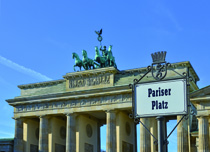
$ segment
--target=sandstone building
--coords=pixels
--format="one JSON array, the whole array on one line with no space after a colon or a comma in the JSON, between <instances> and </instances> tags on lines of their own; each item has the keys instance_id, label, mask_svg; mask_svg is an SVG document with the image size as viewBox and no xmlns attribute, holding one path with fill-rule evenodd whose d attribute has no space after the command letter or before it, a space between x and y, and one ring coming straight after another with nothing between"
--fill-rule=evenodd
<instances>
[{"instance_id":1,"label":"sandstone building","mask_svg":"<svg viewBox=\"0 0 210 152\"><path fill-rule=\"evenodd\" d=\"M147 71L147 68L142 68L120 71L113 67L104 68L68 73L60 80L22 85L18 86L21 90L21 95L12 99L7 100L8 104L14 107L15 130L14 145L13 147L15 152L36 152L34 151L47 152L100 152L100 138L106 138L106 152L131 152L136 151L137 144L140 145L140 152L157 152L157 145L154 144L154 140L141 124L140 127L140 135L136 134L136 124L133 119L129 119L129 114L132 113L132 91L129 86L135 78L138 79ZM200 80L189 62L180 62L172 64L168 70L168 73L165 79L176 78L180 77L179 73L187 73L193 78L190 82L190 97L191 105L190 110L197 108L197 114L193 115L189 115L187 120L184 119L178 126L177 131L178 152L184 152L209 151L209 110L210 105L209 98L210 91L209 87L198 89L196 82ZM157 122L155 118L141 118L141 120L150 130L153 135L157 137ZM100 137L100 127L105 124L107 125L107 133L106 137ZM148 82L154 80L150 73L142 79L142 82ZM173 119L181 120L181 116L166 117L166 121ZM137 136L140 136L140 143L136 143Z\"/></svg>"}]
</instances>

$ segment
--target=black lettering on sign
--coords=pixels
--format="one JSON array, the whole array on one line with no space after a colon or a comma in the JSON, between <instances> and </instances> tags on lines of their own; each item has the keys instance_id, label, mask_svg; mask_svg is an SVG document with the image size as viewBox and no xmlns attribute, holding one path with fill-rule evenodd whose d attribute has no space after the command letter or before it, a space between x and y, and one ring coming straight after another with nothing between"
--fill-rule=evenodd
<instances>
[{"instance_id":1,"label":"black lettering on sign","mask_svg":"<svg viewBox=\"0 0 210 152\"><path fill-rule=\"evenodd\" d=\"M155 105L156 105L154 100L153 102L152 100L152 110L154 110Z\"/></svg>"},{"instance_id":2,"label":"black lettering on sign","mask_svg":"<svg viewBox=\"0 0 210 152\"><path fill-rule=\"evenodd\" d=\"M152 103L152 110L157 109L168 109L168 102L162 101L163 102L158 102L158 100L150 102Z\"/></svg>"},{"instance_id":3,"label":"black lettering on sign","mask_svg":"<svg viewBox=\"0 0 210 152\"><path fill-rule=\"evenodd\" d=\"M165 102L165 109L168 109L168 102Z\"/></svg>"},{"instance_id":4,"label":"black lettering on sign","mask_svg":"<svg viewBox=\"0 0 210 152\"><path fill-rule=\"evenodd\" d=\"M161 89L160 87L156 90L154 90L150 88L148 88L148 97L152 97L165 96L170 96L171 94L171 88L167 89Z\"/></svg>"}]
</instances>

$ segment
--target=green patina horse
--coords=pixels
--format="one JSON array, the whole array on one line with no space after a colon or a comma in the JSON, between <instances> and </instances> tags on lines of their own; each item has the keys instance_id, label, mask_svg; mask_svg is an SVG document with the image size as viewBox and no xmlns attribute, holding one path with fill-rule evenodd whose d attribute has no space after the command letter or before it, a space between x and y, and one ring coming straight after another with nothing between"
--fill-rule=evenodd
<instances>
[{"instance_id":1,"label":"green patina horse","mask_svg":"<svg viewBox=\"0 0 210 152\"><path fill-rule=\"evenodd\" d=\"M73 57L74 60L75 58L74 72L75 70L76 72L75 67L79 67L81 72L81 67L82 67L86 70L94 69L97 68L101 68L115 66L113 67L117 68L117 66L115 62L115 59L112 53L112 45L110 45L108 51L107 51L105 46L104 49L101 49L102 45L100 48L100 49L102 52L102 56L100 55L99 50L97 46L95 48L95 59L93 60L89 58L88 59L87 53L84 49L82 52L83 57L82 61L76 53L72 53Z\"/></svg>"},{"instance_id":2,"label":"green patina horse","mask_svg":"<svg viewBox=\"0 0 210 152\"><path fill-rule=\"evenodd\" d=\"M107 63L106 65L107 61L106 63L106 57L102 57L99 52L97 45L95 48L95 57L94 61L98 62L100 64L99 67L101 68L106 67Z\"/></svg>"},{"instance_id":3,"label":"green patina horse","mask_svg":"<svg viewBox=\"0 0 210 152\"><path fill-rule=\"evenodd\" d=\"M81 72L81 67L83 66L83 62L82 61L76 53L72 53L73 60L75 57L75 65L73 66L74 68L74 72L75 70L76 72L75 67L79 67Z\"/></svg>"},{"instance_id":4,"label":"green patina horse","mask_svg":"<svg viewBox=\"0 0 210 152\"><path fill-rule=\"evenodd\" d=\"M112 45L110 45L108 50L107 57L108 66L114 66L116 69L117 67L114 56L113 57L112 50Z\"/></svg>"},{"instance_id":5,"label":"green patina horse","mask_svg":"<svg viewBox=\"0 0 210 152\"><path fill-rule=\"evenodd\" d=\"M99 64L95 63L94 60L93 60L89 58L88 59L87 53L84 49L82 52L83 58L82 63L83 61L83 68L86 70L88 70L92 68L95 69L95 65L99 66Z\"/></svg>"}]
</instances>

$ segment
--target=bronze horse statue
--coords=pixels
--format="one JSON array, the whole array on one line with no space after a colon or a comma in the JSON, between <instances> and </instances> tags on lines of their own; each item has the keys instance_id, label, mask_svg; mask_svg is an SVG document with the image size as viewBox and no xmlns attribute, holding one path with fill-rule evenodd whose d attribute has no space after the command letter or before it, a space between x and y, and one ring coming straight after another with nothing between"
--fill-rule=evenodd
<instances>
[{"instance_id":1,"label":"bronze horse statue","mask_svg":"<svg viewBox=\"0 0 210 152\"><path fill-rule=\"evenodd\" d=\"M88 58L86 50L83 50L82 52L83 58L82 61L76 53L71 54L73 55L73 59L75 59L74 72L75 70L76 72L75 67L79 67L81 72L81 67L82 67L86 70L88 70L98 68L110 67L112 66L116 68L117 68L117 66L115 62L115 59L112 53L112 45L110 45L108 50L107 52L105 45L103 50L101 45L100 50L102 51L102 55L100 55L99 50L97 46L95 48L95 59L93 60L89 58Z\"/></svg>"},{"instance_id":2,"label":"bronze horse statue","mask_svg":"<svg viewBox=\"0 0 210 152\"><path fill-rule=\"evenodd\" d=\"M100 54L97 46L95 46L95 57L94 61L98 62L100 64L99 67L101 68L106 67L107 63L106 61L106 57L102 57Z\"/></svg>"},{"instance_id":3,"label":"bronze horse statue","mask_svg":"<svg viewBox=\"0 0 210 152\"><path fill-rule=\"evenodd\" d=\"M93 60L89 58L88 59L87 53L84 49L82 52L83 58L82 63L83 61L83 68L86 70L88 70L92 68L95 69L95 65L99 66L99 64L95 63L94 60Z\"/></svg>"},{"instance_id":4,"label":"bronze horse statue","mask_svg":"<svg viewBox=\"0 0 210 152\"><path fill-rule=\"evenodd\" d=\"M114 66L116 69L117 67L114 56L113 57L112 50L112 45L110 45L108 50L107 57L108 66L111 66L109 67Z\"/></svg>"},{"instance_id":5,"label":"bronze horse statue","mask_svg":"<svg viewBox=\"0 0 210 152\"><path fill-rule=\"evenodd\" d=\"M82 61L79 57L77 53L73 52L72 54L73 60L75 57L75 65L73 66L74 68L74 72L75 70L76 72L75 67L79 67L81 72L81 67L83 66L83 62Z\"/></svg>"}]
</instances>

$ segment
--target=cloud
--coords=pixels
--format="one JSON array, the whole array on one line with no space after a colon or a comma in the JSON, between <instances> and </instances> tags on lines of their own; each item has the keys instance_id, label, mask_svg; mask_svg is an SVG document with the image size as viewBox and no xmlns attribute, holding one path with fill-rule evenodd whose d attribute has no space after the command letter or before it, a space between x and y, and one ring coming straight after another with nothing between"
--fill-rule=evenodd
<instances>
[{"instance_id":1,"label":"cloud","mask_svg":"<svg viewBox=\"0 0 210 152\"><path fill-rule=\"evenodd\" d=\"M182 28L177 20L174 16L169 10L170 9L165 9L167 8L163 9L166 11L166 14L170 20L175 26L178 31L182 31Z\"/></svg>"},{"instance_id":2,"label":"cloud","mask_svg":"<svg viewBox=\"0 0 210 152\"><path fill-rule=\"evenodd\" d=\"M14 134L13 133L7 132L6 131L0 131L0 133L1 135L0 135L0 138L13 138L14 137ZM4 135L3 137L2 135ZM6 137L5 137L6 136Z\"/></svg>"},{"instance_id":3,"label":"cloud","mask_svg":"<svg viewBox=\"0 0 210 152\"><path fill-rule=\"evenodd\" d=\"M52 80L52 79L33 70L20 65L12 61L1 56L0 57L0 64L2 64L10 68L22 73L30 76L41 81L47 81Z\"/></svg>"},{"instance_id":4,"label":"cloud","mask_svg":"<svg viewBox=\"0 0 210 152\"><path fill-rule=\"evenodd\" d=\"M9 120L3 120L2 118L0 123L1 127L5 128L6 129L13 129L15 126L15 120L13 120L12 118ZM3 130L3 129L2 128L2 130Z\"/></svg>"},{"instance_id":5,"label":"cloud","mask_svg":"<svg viewBox=\"0 0 210 152\"><path fill-rule=\"evenodd\" d=\"M158 14L162 17L164 16L174 27L177 31L182 31L183 29L180 25L180 24L177 19L172 10L167 5L160 1L153 1L157 3L153 3L154 9L153 11L157 14Z\"/></svg>"}]
</instances>

